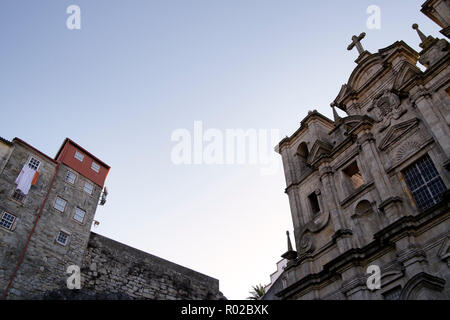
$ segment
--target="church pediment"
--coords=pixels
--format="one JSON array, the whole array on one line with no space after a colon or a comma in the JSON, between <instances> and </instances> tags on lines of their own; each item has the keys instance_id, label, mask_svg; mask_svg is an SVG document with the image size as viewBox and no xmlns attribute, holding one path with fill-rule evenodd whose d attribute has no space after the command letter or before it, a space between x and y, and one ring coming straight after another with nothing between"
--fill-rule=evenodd
<instances>
[{"instance_id":1,"label":"church pediment","mask_svg":"<svg viewBox=\"0 0 450 320\"><path fill-rule=\"evenodd\" d=\"M448 260L450 257L450 236L447 236L444 240L438 252L438 257L442 260Z\"/></svg>"},{"instance_id":2,"label":"church pediment","mask_svg":"<svg viewBox=\"0 0 450 320\"><path fill-rule=\"evenodd\" d=\"M345 111L349 98L353 99L357 99L356 94L360 94L363 90L375 81L379 76L385 72L387 68L392 68L392 62L397 56L404 61L397 72L391 70L397 74L393 89L398 90L406 83L422 71L414 65L419 55L405 43L402 41L398 41L383 49L380 49L378 53L371 54L367 51L360 53L360 57L355 61L358 64L351 74L346 84L342 85L340 92L332 104Z\"/></svg>"},{"instance_id":3,"label":"church pediment","mask_svg":"<svg viewBox=\"0 0 450 320\"><path fill-rule=\"evenodd\" d=\"M308 163L313 163L322 157L327 155L331 152L332 148L333 147L329 144L325 142L318 140L317 139L313 146L308 157Z\"/></svg>"},{"instance_id":4,"label":"church pediment","mask_svg":"<svg viewBox=\"0 0 450 320\"><path fill-rule=\"evenodd\" d=\"M401 123L399 123L393 126L389 129L384 137L381 141L379 148L380 150L384 150L389 146L400 139L400 138L413 128L416 127L419 121L418 119L414 118Z\"/></svg>"},{"instance_id":5,"label":"church pediment","mask_svg":"<svg viewBox=\"0 0 450 320\"><path fill-rule=\"evenodd\" d=\"M358 90L375 76L377 72L381 70L383 67L378 54L373 54L355 68L349 79L348 84L350 86L356 90Z\"/></svg>"},{"instance_id":6,"label":"church pediment","mask_svg":"<svg viewBox=\"0 0 450 320\"><path fill-rule=\"evenodd\" d=\"M347 132L349 132L360 124L365 121L374 121L369 118L370 117L358 115L352 115L354 116L349 116L342 119L345 126L347 130Z\"/></svg>"},{"instance_id":7,"label":"church pediment","mask_svg":"<svg viewBox=\"0 0 450 320\"><path fill-rule=\"evenodd\" d=\"M406 61L401 65L401 66L395 78L394 82L393 89L398 90L400 90L403 85L407 83L410 79L414 78L417 74L420 74L420 69L410 63Z\"/></svg>"}]
</instances>

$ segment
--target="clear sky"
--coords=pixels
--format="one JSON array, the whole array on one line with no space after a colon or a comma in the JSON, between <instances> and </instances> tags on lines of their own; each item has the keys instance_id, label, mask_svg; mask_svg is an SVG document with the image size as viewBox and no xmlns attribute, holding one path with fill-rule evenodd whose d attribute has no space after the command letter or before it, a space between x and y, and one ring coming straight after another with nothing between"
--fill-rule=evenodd
<instances>
[{"instance_id":1,"label":"clear sky","mask_svg":"<svg viewBox=\"0 0 450 320\"><path fill-rule=\"evenodd\" d=\"M1 0L0 8L0 135L7 139L19 137L53 157L65 137L70 137L112 167L106 182L110 192L106 205L97 210L96 219L101 222L93 231L219 279L222 292L230 299L245 299L252 285L267 283L281 254L286 251L286 230L293 230L282 169L271 175L261 175L258 165L175 165L171 160L171 151L176 143L170 139L174 130L185 128L192 132L195 121L202 121L204 128L259 130L279 129L282 136L291 135L309 110L316 109L331 118L330 105L355 66L357 51L346 51L352 35L367 32L362 45L372 53L401 39L418 51L419 38L411 26L416 21L424 33L440 37L439 27L418 11L424 0L335 1L267 0L29 0ZM66 8L73 3L81 8L81 30L68 30ZM381 29L369 30L366 26L368 5L378 5L381 10Z\"/></svg>"}]
</instances>

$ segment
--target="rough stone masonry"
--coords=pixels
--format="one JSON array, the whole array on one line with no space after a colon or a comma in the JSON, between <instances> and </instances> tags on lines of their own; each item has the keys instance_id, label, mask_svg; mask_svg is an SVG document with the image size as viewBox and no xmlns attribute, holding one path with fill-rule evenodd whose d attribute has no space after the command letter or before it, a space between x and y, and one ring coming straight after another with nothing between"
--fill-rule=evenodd
<instances>
[{"instance_id":1,"label":"rough stone masonry","mask_svg":"<svg viewBox=\"0 0 450 320\"><path fill-rule=\"evenodd\" d=\"M105 194L101 192L110 167L70 139L66 139L55 157L51 158L20 139L16 138L11 141L0 138L0 288L3 298L10 299L224 299L219 290L219 281L215 279L91 232L91 228L98 203ZM24 166L28 166L37 172L38 177L26 195L16 188L15 180ZM81 272L81 290L68 290L67 285L67 268L72 265L80 266Z\"/></svg>"}]
</instances>

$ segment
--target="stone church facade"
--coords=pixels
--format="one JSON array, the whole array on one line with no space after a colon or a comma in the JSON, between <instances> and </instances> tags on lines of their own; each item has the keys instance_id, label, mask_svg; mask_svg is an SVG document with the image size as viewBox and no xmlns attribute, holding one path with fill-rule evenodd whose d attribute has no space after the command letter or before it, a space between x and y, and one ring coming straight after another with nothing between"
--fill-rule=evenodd
<instances>
[{"instance_id":1,"label":"stone church facade","mask_svg":"<svg viewBox=\"0 0 450 320\"><path fill-rule=\"evenodd\" d=\"M330 119L315 111L310 111L296 132L282 140L276 149L282 157L293 224L296 250L293 249L288 238L288 251L282 256L289 261L282 274L265 294L264 299L450 299L450 224L449 220L450 156L450 88L449 45L446 39L439 39L424 35L416 25L412 26L420 37L421 52L417 52L401 40L372 54L364 49L361 42L366 35L354 36L348 50L357 48L359 55L356 67L332 104L334 119ZM447 38L450 19L450 1L426 1L421 10L442 27L442 32ZM371 274L367 269L375 264L381 272L381 288L369 289L367 281ZM417 67L418 62L425 66L424 72ZM346 113L345 117L339 115L336 109Z\"/></svg>"},{"instance_id":2,"label":"stone church facade","mask_svg":"<svg viewBox=\"0 0 450 320\"><path fill-rule=\"evenodd\" d=\"M51 158L17 137L11 141L0 138L0 290L3 299L200 299L223 299L219 289L219 281L213 278L91 232L91 228L98 204L104 204L106 195L103 185L110 168L106 164L70 139L65 140L55 158ZM70 290L67 286L67 280L70 275L67 270L70 265L79 266L81 273L81 289ZM24 167L34 175L33 180L28 192L18 188L17 179Z\"/></svg>"}]
</instances>

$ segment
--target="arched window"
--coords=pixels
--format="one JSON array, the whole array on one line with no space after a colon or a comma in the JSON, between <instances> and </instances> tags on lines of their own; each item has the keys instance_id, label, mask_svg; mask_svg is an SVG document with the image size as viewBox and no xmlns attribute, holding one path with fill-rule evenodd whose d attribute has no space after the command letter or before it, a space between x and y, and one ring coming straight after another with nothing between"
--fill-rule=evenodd
<instances>
[{"instance_id":1,"label":"arched window","mask_svg":"<svg viewBox=\"0 0 450 320\"><path fill-rule=\"evenodd\" d=\"M305 142L302 142L299 146L297 150L296 154L298 161L300 173L300 177L305 172L308 167L307 163L307 159L309 155L309 152L307 146Z\"/></svg>"}]
</instances>

